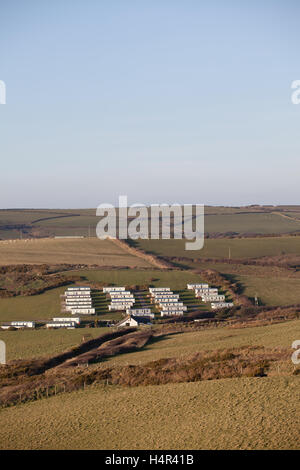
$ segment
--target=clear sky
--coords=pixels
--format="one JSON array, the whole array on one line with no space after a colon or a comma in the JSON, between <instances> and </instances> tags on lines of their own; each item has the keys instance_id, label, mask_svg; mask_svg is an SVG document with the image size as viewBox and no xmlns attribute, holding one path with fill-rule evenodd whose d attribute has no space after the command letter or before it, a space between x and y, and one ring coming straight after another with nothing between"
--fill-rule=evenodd
<instances>
[{"instance_id":1,"label":"clear sky","mask_svg":"<svg viewBox=\"0 0 300 470\"><path fill-rule=\"evenodd\" d=\"M0 0L0 79L7 84L7 103L0 106L0 208L27 207L75 208L94 207L103 202L117 203L118 194L128 195L129 203L199 203L225 205L299 203L300 149L300 106L291 104L291 82L300 78L300 0L25 0Z\"/></svg>"}]
</instances>

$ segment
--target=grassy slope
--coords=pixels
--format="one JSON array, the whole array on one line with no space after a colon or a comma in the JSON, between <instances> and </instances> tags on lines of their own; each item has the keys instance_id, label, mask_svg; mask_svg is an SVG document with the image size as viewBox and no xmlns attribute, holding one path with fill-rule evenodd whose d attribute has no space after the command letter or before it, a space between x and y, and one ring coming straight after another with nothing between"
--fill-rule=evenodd
<instances>
[{"instance_id":1,"label":"grassy slope","mask_svg":"<svg viewBox=\"0 0 300 470\"><path fill-rule=\"evenodd\" d=\"M80 209L78 210L0 210L0 237L7 239L11 237L19 238L21 233L17 230L7 230L7 226L12 225L20 225L25 224L24 235L27 231L30 233L46 236L57 235L82 235L87 236L90 227L91 234L94 234L96 225L99 219L96 215L96 209ZM277 213L261 213L263 208L242 208L206 207L205 232L231 232L233 231L242 233L246 232L255 233L285 233L300 230L300 224L297 220L297 214L295 210L299 210L299 206L280 208L281 213L285 211L284 216ZM63 215L68 215L68 217L59 217Z\"/></svg>"},{"instance_id":2,"label":"grassy slope","mask_svg":"<svg viewBox=\"0 0 300 470\"><path fill-rule=\"evenodd\" d=\"M24 240L17 240L12 242L6 241L0 242L0 265L15 264L40 264L45 263L94 264L106 266L124 266L137 267L150 266L146 261L128 253L108 240L102 241L96 239L48 239L32 240L28 241Z\"/></svg>"},{"instance_id":3,"label":"grassy slope","mask_svg":"<svg viewBox=\"0 0 300 470\"><path fill-rule=\"evenodd\" d=\"M0 331L0 339L5 341L7 349L7 361L18 359L33 358L55 354L63 351L80 343L84 335L91 334L94 338L109 330L108 328L92 328L90 329L84 329L66 330L64 329L51 331L42 329L35 331L26 330L18 331Z\"/></svg>"},{"instance_id":4,"label":"grassy slope","mask_svg":"<svg viewBox=\"0 0 300 470\"><path fill-rule=\"evenodd\" d=\"M188 282L201 282L200 278L197 274L180 271L174 271L144 270L107 270L103 271L99 270L83 271L70 271L69 274L75 273L86 277L86 279L91 281L106 282L113 285L136 285L150 284L154 286L166 286L175 290L184 288Z\"/></svg>"},{"instance_id":5,"label":"grassy slope","mask_svg":"<svg viewBox=\"0 0 300 470\"><path fill-rule=\"evenodd\" d=\"M211 268L217 270L222 273L230 275L234 281L238 282L243 289L243 293L252 298L257 294L261 303L265 305L288 305L300 303L300 273L286 270L287 269L277 267L236 265L232 265L219 263L205 263L201 262L201 258L227 258L230 249L232 258L253 258L265 256L273 256L291 253L300 254L300 238L290 237L281 237L283 238L239 239L224 239L206 240L204 249L198 252L184 251L184 242L180 240L159 241L140 241L139 245L147 251L152 251L157 254L169 256L180 256L190 258L191 262L182 262L194 268ZM199 261L194 262L198 257Z\"/></svg>"},{"instance_id":6,"label":"grassy slope","mask_svg":"<svg viewBox=\"0 0 300 470\"><path fill-rule=\"evenodd\" d=\"M198 263L193 265L194 268L200 267L203 268L211 268L229 276L233 280L239 283L245 295L251 298L258 296L260 304L272 306L276 305L280 306L300 304L300 272L289 271L283 268L274 267L258 266L231 265L223 263Z\"/></svg>"},{"instance_id":7,"label":"grassy slope","mask_svg":"<svg viewBox=\"0 0 300 470\"><path fill-rule=\"evenodd\" d=\"M280 306L298 304L300 303L300 278L298 279L266 277L262 278L254 275L251 276L247 275L236 276L236 279L244 288L243 292L246 296L254 298L256 294L263 305L278 305Z\"/></svg>"},{"instance_id":8,"label":"grassy slope","mask_svg":"<svg viewBox=\"0 0 300 470\"><path fill-rule=\"evenodd\" d=\"M300 320L293 321L266 326L247 328L239 328L239 329L227 327L221 328L215 328L199 331L176 334L154 342L146 346L143 351L136 353L124 354L107 360L105 364L110 363L114 364L125 363L133 364L155 360L168 357L179 357L185 355L189 355L201 351L247 346L261 346L273 348L289 348L294 340L300 338Z\"/></svg>"},{"instance_id":9,"label":"grassy slope","mask_svg":"<svg viewBox=\"0 0 300 470\"><path fill-rule=\"evenodd\" d=\"M50 290L40 295L28 296L22 297L22 296L0 299L0 321L25 320L46 320L51 318L54 316L60 316L61 307L60 302L60 295L65 291L66 287L62 287Z\"/></svg>"},{"instance_id":10,"label":"grassy slope","mask_svg":"<svg viewBox=\"0 0 300 470\"><path fill-rule=\"evenodd\" d=\"M283 254L295 253L300 254L300 237L273 237L269 238L257 238L235 239L209 239L205 240L204 248L199 251L185 251L185 240L139 240L137 244L147 252L152 252L159 255L184 257L189 258L228 258L230 247L231 258L255 258L265 256L277 256Z\"/></svg>"},{"instance_id":11,"label":"grassy slope","mask_svg":"<svg viewBox=\"0 0 300 470\"><path fill-rule=\"evenodd\" d=\"M54 397L36 402L1 410L0 448L27 449L276 449L299 449L299 377L235 379L132 388L99 387Z\"/></svg>"}]
</instances>

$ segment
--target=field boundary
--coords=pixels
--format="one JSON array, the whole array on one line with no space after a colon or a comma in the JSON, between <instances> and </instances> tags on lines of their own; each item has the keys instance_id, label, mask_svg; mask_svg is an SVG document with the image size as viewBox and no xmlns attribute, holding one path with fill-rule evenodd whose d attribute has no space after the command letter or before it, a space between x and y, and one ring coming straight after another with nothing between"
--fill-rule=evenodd
<instances>
[{"instance_id":1,"label":"field boundary","mask_svg":"<svg viewBox=\"0 0 300 470\"><path fill-rule=\"evenodd\" d=\"M118 239L110 238L109 239L109 240L129 253L148 262L154 266L161 269L174 269L173 265L170 264L164 261L159 260L155 255L152 255L148 254L139 248L136 248L129 245L126 241Z\"/></svg>"}]
</instances>

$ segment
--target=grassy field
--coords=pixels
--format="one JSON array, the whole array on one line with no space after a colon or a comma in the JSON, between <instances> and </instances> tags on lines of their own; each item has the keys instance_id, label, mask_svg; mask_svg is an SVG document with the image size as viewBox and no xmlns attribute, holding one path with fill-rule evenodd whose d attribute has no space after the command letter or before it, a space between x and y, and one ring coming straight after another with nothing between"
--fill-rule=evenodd
<instances>
[{"instance_id":1,"label":"grassy field","mask_svg":"<svg viewBox=\"0 0 300 470\"><path fill-rule=\"evenodd\" d=\"M163 357L176 357L201 351L246 346L284 347L289 347L295 339L300 338L300 320L266 326L234 329L229 327L215 328L199 331L176 334L153 342L137 353L124 354L107 360L104 363L130 363L134 364L159 359ZM7 360L23 359L60 352L80 342L83 334L90 334L94 337L107 330L106 328L91 328L87 329L63 330L50 331L41 329L34 331L21 330L17 331L0 331L0 339L5 341L7 346Z\"/></svg>"},{"instance_id":2,"label":"grassy field","mask_svg":"<svg viewBox=\"0 0 300 470\"><path fill-rule=\"evenodd\" d=\"M25 320L46 320L56 316L60 316L61 308L61 303L60 294L64 293L66 287L62 287L50 290L38 295L21 297L23 296L0 299L0 321Z\"/></svg>"},{"instance_id":3,"label":"grassy field","mask_svg":"<svg viewBox=\"0 0 300 470\"><path fill-rule=\"evenodd\" d=\"M134 270L128 269L130 270L95 270L69 271L68 274L79 274L89 281L100 282L104 282L113 285L125 285L129 286L134 285L142 285L144 284L163 287L164 286L169 287L174 290L185 288L187 283L192 282L201 282L199 275L183 271L167 270L162 271L156 270L141 270L143 269Z\"/></svg>"},{"instance_id":4,"label":"grassy field","mask_svg":"<svg viewBox=\"0 0 300 470\"><path fill-rule=\"evenodd\" d=\"M57 235L73 235L88 236L88 234L95 236L95 229L99 219L96 215L96 209L60 210L47 210L43 209L35 210L25 209L27 210L16 209L18 210L0 210L0 238L3 239L26 237L39 236L47 237ZM300 211L299 206L276 207L263 207L205 207L205 232L210 233L224 233L228 232L273 234L274 233L286 233L300 230L300 226L299 215Z\"/></svg>"},{"instance_id":5,"label":"grassy field","mask_svg":"<svg viewBox=\"0 0 300 470\"><path fill-rule=\"evenodd\" d=\"M152 266L145 261L127 252L109 240L102 241L96 238L89 239L36 239L28 240L0 241L0 265L17 264L41 264L45 263L54 264L59 263L99 265L100 266L115 266L144 267Z\"/></svg>"},{"instance_id":6,"label":"grassy field","mask_svg":"<svg viewBox=\"0 0 300 470\"><path fill-rule=\"evenodd\" d=\"M218 232L223 233L229 232L246 233L275 234L286 233L300 230L300 222L287 217L283 217L279 214L270 213L266 214L256 213L249 213L245 214L219 215L205 216L205 233L214 233Z\"/></svg>"},{"instance_id":7,"label":"grassy field","mask_svg":"<svg viewBox=\"0 0 300 470\"><path fill-rule=\"evenodd\" d=\"M228 379L223 380L129 388L109 387L91 387L84 391L75 392L1 410L0 449L181 449L299 449L299 378L295 377L258 378Z\"/></svg>"},{"instance_id":8,"label":"grassy field","mask_svg":"<svg viewBox=\"0 0 300 470\"><path fill-rule=\"evenodd\" d=\"M290 271L284 268L270 266L253 266L249 265L217 263L200 263L193 264L193 268L212 269L228 276L233 281L238 283L243 293L254 300L256 294L261 305L276 306L282 306L300 304L300 271Z\"/></svg>"},{"instance_id":9,"label":"grassy field","mask_svg":"<svg viewBox=\"0 0 300 470\"><path fill-rule=\"evenodd\" d=\"M281 306L297 304L300 304L300 279L294 279L278 277L260 277L253 275L239 275L234 277L243 287L243 293L247 296L253 298L257 295L261 304L266 305L274 306L276 305Z\"/></svg>"},{"instance_id":10,"label":"grassy field","mask_svg":"<svg viewBox=\"0 0 300 470\"><path fill-rule=\"evenodd\" d=\"M271 237L269 238L256 238L234 239L206 239L203 250L197 251L185 251L185 240L138 240L138 246L148 252L159 255L185 257L193 259L198 258L228 258L230 253L232 259L241 258L258 258L264 256L276 256L284 254L300 254L300 237Z\"/></svg>"},{"instance_id":11,"label":"grassy field","mask_svg":"<svg viewBox=\"0 0 300 470\"><path fill-rule=\"evenodd\" d=\"M18 359L27 359L50 355L58 353L77 345L81 342L83 336L89 334L94 338L110 330L107 328L87 328L83 329L79 329L69 330L65 329L55 330L49 330L41 329L34 331L27 330L11 331L0 331L0 340L5 341L6 345L7 361Z\"/></svg>"}]
</instances>

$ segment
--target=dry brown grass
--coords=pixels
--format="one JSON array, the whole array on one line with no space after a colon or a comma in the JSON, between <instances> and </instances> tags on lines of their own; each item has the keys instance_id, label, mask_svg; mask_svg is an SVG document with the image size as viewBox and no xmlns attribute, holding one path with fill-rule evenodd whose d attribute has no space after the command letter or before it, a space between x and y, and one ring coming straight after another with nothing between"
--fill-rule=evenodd
<instances>
[{"instance_id":1,"label":"dry brown grass","mask_svg":"<svg viewBox=\"0 0 300 470\"><path fill-rule=\"evenodd\" d=\"M14 240L0 241L0 265L21 264L54 264L59 263L91 265L110 266L148 267L151 266L147 261L132 254L108 240L100 240L95 238L77 239L52 239L47 239Z\"/></svg>"},{"instance_id":2,"label":"dry brown grass","mask_svg":"<svg viewBox=\"0 0 300 470\"><path fill-rule=\"evenodd\" d=\"M296 449L300 449L299 377L281 377L245 378L228 379L143 387L134 387L92 386L79 391L0 410L0 449L6 449L157 449Z\"/></svg>"}]
</instances>

